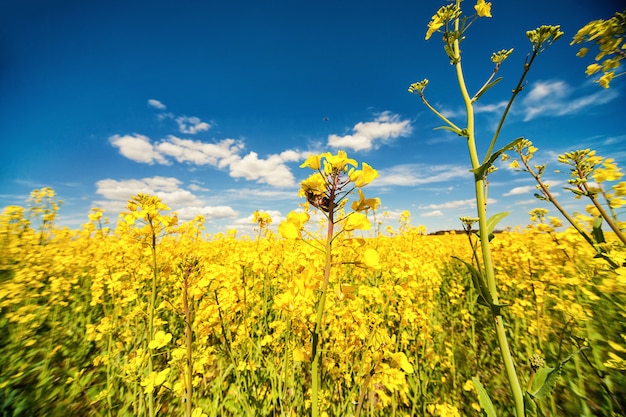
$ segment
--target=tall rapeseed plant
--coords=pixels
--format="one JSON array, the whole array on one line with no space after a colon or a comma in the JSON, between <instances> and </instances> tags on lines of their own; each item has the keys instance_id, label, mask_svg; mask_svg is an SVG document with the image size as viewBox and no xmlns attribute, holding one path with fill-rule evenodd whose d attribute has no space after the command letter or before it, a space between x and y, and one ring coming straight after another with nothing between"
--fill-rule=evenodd
<instances>
[{"instance_id":1,"label":"tall rapeseed plant","mask_svg":"<svg viewBox=\"0 0 626 417\"><path fill-rule=\"evenodd\" d=\"M340 234L360 230L369 230L371 226L365 213L371 209L375 209L381 202L377 199L366 199L361 189L375 179L378 175L377 171L366 163L362 163L360 170L357 162L347 156L346 152L340 151L335 155L327 152L317 155L311 155L300 167L309 168L315 172L301 183L300 195L306 198L308 203L320 211L327 221L326 237L323 242L315 241L309 242L325 254L323 279L317 302L315 325L312 335L311 353L312 407L312 417L318 417L320 413L321 344L323 336L323 322L325 305L333 261L333 247L336 239ZM306 212L291 212L285 221L278 226L281 237L302 239L302 229L311 216ZM366 266L378 267L378 253L373 249L368 249L364 252L362 261ZM348 196L356 190L360 199L353 202L349 214L344 214Z\"/></svg>"},{"instance_id":2,"label":"tall rapeseed plant","mask_svg":"<svg viewBox=\"0 0 626 417\"><path fill-rule=\"evenodd\" d=\"M140 194L131 198L128 204L128 212L123 214L123 221L128 225L135 225L138 221L139 227L134 230L136 239L141 241L150 249L152 274L148 308L147 327L146 338L148 342L148 361L145 378L140 382L147 396L148 416L153 417L159 412L155 407L154 389L164 382L170 371L170 367L160 371L154 371L153 360L157 349L161 348L171 340L172 335L163 331L155 332L155 317L158 288L157 284L159 272L157 262L157 245L161 236L167 232L169 228L177 224L177 217L174 213L169 215L162 213L171 209L157 198L159 197Z\"/></svg>"},{"instance_id":3,"label":"tall rapeseed plant","mask_svg":"<svg viewBox=\"0 0 626 417\"><path fill-rule=\"evenodd\" d=\"M441 33L446 55L454 67L461 95L465 105L466 114L465 127L459 127L434 108L426 99L424 91L428 83L428 79L412 84L409 88L409 92L418 94L425 105L446 123L441 129L449 130L466 139L474 180L482 264L475 267L470 263L464 262L469 269L479 295L479 301L490 309L493 317L498 342L515 406L515 412L518 417L526 416L526 409L534 406L532 398L526 398L516 371L505 329L495 276L490 244L492 233L498 221L509 213L501 213L487 217L486 181L487 175L493 171L493 162L507 150L515 146L522 138L517 139L499 150L494 151L495 145L507 115L516 97L522 90L526 76L537 56L555 41L563 35L559 26L542 26L526 33L532 45L532 52L528 56L524 65L522 76L517 84L497 126L485 156L481 159L478 153L475 129L475 114L474 105L485 92L499 82L501 78L494 78L504 60L506 60L513 50L502 50L493 54L491 60L494 65L493 72L475 94L470 95L465 81L462 63L460 44L465 37L465 32L476 19L483 17L491 18L491 3L478 0L474 7L476 13L470 16L464 16L461 7L461 0L440 8L429 23L426 35L427 40L435 33ZM495 415L495 410L481 383L476 378L475 383L483 407L489 415Z\"/></svg>"}]
</instances>

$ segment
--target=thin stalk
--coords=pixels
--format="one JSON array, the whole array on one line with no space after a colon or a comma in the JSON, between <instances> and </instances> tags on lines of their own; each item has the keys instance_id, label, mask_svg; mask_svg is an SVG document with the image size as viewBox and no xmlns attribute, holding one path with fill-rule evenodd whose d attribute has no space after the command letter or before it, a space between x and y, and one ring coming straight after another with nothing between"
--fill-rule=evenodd
<instances>
[{"instance_id":1,"label":"thin stalk","mask_svg":"<svg viewBox=\"0 0 626 417\"><path fill-rule=\"evenodd\" d=\"M565 210L558 202L551 193L548 188L541 180L539 177L530 167L527 160L520 154L521 158L520 159L525 167L527 172L533 177L539 186L541 190L544 197L548 199L555 207L575 229L592 247L594 247L594 243L592 239L588 236L586 232L580 228L574 220Z\"/></svg>"},{"instance_id":2,"label":"thin stalk","mask_svg":"<svg viewBox=\"0 0 626 417\"><path fill-rule=\"evenodd\" d=\"M583 230L565 210L553 196L546 185L542 182L540 178L530 167L526 159L520 152L520 158L526 170L536 181L544 197L554 205L554 206L570 224L584 239L589 245L597 251L598 249L596 245L589 235ZM608 257L603 258L614 268L620 266Z\"/></svg>"},{"instance_id":3,"label":"thin stalk","mask_svg":"<svg viewBox=\"0 0 626 417\"><path fill-rule=\"evenodd\" d=\"M489 242L489 234L487 222L486 201L484 193L484 181L482 177L475 177L475 188L477 209L479 220L480 239L486 280L494 304L499 304L498 296ZM517 374L506 335L502 315L493 311L493 317L498 340L507 376L514 400L517 417L525 417L523 392ZM470 157L473 169L479 168L480 164L476 148L475 136L474 113L473 105L466 86L464 79L460 57L460 49L459 40L455 39L453 47L454 53L458 58L455 67L460 88L466 106L467 116L467 138ZM456 19L454 29L458 31L459 20ZM456 3L460 8L460 0Z\"/></svg>"},{"instance_id":4,"label":"thin stalk","mask_svg":"<svg viewBox=\"0 0 626 417\"><path fill-rule=\"evenodd\" d=\"M338 175L333 175L333 183L331 187L329 195L328 220L327 234L325 248L325 257L324 278L317 310L316 323L312 339L312 417L319 417L319 398L320 380L321 376L320 371L320 351L319 346L321 337L322 325L327 289L328 288L332 262L332 245L334 229L334 210L335 206L334 202L335 196L335 192L338 180Z\"/></svg>"},{"instance_id":5,"label":"thin stalk","mask_svg":"<svg viewBox=\"0 0 626 417\"><path fill-rule=\"evenodd\" d=\"M615 233L616 235L625 246L626 244L626 236L615 223L611 217L600 203L594 194L589 192L589 189L585 182L583 186L588 196L601 215L609 226Z\"/></svg>"},{"instance_id":6,"label":"thin stalk","mask_svg":"<svg viewBox=\"0 0 626 417\"><path fill-rule=\"evenodd\" d=\"M484 163L488 161L492 153L506 118L511 108L513 103L517 96L523 89L523 84L526 77L534 60L538 54L538 49L534 50L529 60L527 56L527 61L524 65L524 70L517 85L512 91L512 95L504 111L496 129L493 137L489 147L485 156Z\"/></svg>"},{"instance_id":7,"label":"thin stalk","mask_svg":"<svg viewBox=\"0 0 626 417\"><path fill-rule=\"evenodd\" d=\"M154 321L157 287L157 280L158 276L157 265L156 238L156 233L152 219L149 219L152 240L151 244L153 277L152 275L152 287L149 308L148 331L148 344L154 339ZM154 393L152 389L148 393L148 407L149 417L155 417L154 400ZM151 348L149 349L148 362L148 371L150 375L153 371L153 361Z\"/></svg>"},{"instance_id":8,"label":"thin stalk","mask_svg":"<svg viewBox=\"0 0 626 417\"><path fill-rule=\"evenodd\" d=\"M423 93L424 92L419 92L420 97L425 105L436 115L452 128L456 134L460 135L458 136L463 136L462 131L462 130L433 107L426 99Z\"/></svg>"},{"instance_id":9,"label":"thin stalk","mask_svg":"<svg viewBox=\"0 0 626 417\"><path fill-rule=\"evenodd\" d=\"M183 285L183 305L185 316L185 340L187 359L186 386L185 401L186 399L185 416L187 417L191 417L192 413L192 401L193 387L192 383L193 373L192 342L191 313L189 306L188 299L189 271L185 271Z\"/></svg>"}]
</instances>

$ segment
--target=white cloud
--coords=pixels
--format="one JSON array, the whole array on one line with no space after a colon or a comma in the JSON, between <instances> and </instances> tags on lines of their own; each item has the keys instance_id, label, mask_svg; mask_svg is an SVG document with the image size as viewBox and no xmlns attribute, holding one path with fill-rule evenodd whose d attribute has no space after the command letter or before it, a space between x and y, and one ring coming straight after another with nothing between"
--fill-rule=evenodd
<instances>
[{"instance_id":1,"label":"white cloud","mask_svg":"<svg viewBox=\"0 0 626 417\"><path fill-rule=\"evenodd\" d=\"M455 200L437 204L432 204L419 206L418 208L423 209L439 210L440 209L450 209L467 208L476 207L476 202L474 198L462 200ZM490 198L488 198L487 204L493 204L497 202L497 200Z\"/></svg>"},{"instance_id":2,"label":"white cloud","mask_svg":"<svg viewBox=\"0 0 626 417\"><path fill-rule=\"evenodd\" d=\"M438 204L431 204L427 205L419 206L420 209L453 209L460 208L475 207L476 205L475 199L471 199L450 201Z\"/></svg>"},{"instance_id":3,"label":"white cloud","mask_svg":"<svg viewBox=\"0 0 626 417\"><path fill-rule=\"evenodd\" d=\"M198 165L210 165L217 166L221 160L228 158L238 153L243 147L242 143L233 139L224 139L216 143L208 143L186 139L181 139L171 135L156 145L155 149L163 155L174 157L179 163L188 162Z\"/></svg>"},{"instance_id":4,"label":"white cloud","mask_svg":"<svg viewBox=\"0 0 626 417\"><path fill-rule=\"evenodd\" d=\"M368 122L359 122L352 129L354 133L343 136L332 134L328 136L328 145L335 148L351 149L355 151L372 149L378 147L376 141L380 141L384 142L399 137L407 136L413 131L409 120L400 120L400 116L387 111L380 114L374 121Z\"/></svg>"},{"instance_id":5,"label":"white cloud","mask_svg":"<svg viewBox=\"0 0 626 417\"><path fill-rule=\"evenodd\" d=\"M180 133L191 134L196 134L203 131L208 131L211 126L209 123L203 122L197 117L180 116L176 118Z\"/></svg>"},{"instance_id":6,"label":"white cloud","mask_svg":"<svg viewBox=\"0 0 626 417\"><path fill-rule=\"evenodd\" d=\"M207 206L199 207L191 206L189 207L184 207L178 210L177 211L179 220L184 221L188 221L194 219L196 216L201 215L205 217L205 219L216 219L236 217L239 213L229 206Z\"/></svg>"},{"instance_id":7,"label":"white cloud","mask_svg":"<svg viewBox=\"0 0 626 417\"><path fill-rule=\"evenodd\" d=\"M535 82L529 92L521 101L523 109L521 110L524 116L524 121L528 121L540 116L559 116L573 114L590 107L604 104L615 99L618 95L617 90L613 89L597 89L594 93L578 97L572 97L572 93L579 90L560 80L552 80L548 81L541 81Z\"/></svg>"},{"instance_id":8,"label":"white cloud","mask_svg":"<svg viewBox=\"0 0 626 417\"><path fill-rule=\"evenodd\" d=\"M298 199L297 194L297 190L287 191L273 189L241 188L232 188L224 191L222 194L227 196L228 200L240 200L244 199L249 200L269 200L273 201L284 200L294 200Z\"/></svg>"},{"instance_id":9,"label":"white cloud","mask_svg":"<svg viewBox=\"0 0 626 417\"><path fill-rule=\"evenodd\" d=\"M203 187L199 184L193 183L189 185L188 188L193 191L208 191L208 189L204 187Z\"/></svg>"},{"instance_id":10,"label":"white cloud","mask_svg":"<svg viewBox=\"0 0 626 417\"><path fill-rule=\"evenodd\" d=\"M481 104L477 102L474 105L474 113L496 113L501 114L506 107L508 103L507 101L502 101L495 104Z\"/></svg>"},{"instance_id":11,"label":"white cloud","mask_svg":"<svg viewBox=\"0 0 626 417\"><path fill-rule=\"evenodd\" d=\"M101 195L108 200L119 201L125 202L132 196L141 193L159 196L163 202L171 206L190 205L198 205L202 202L189 191L180 188L181 181L175 178L156 176L155 177L140 179L121 180L107 179L101 180L96 183L96 193Z\"/></svg>"},{"instance_id":12,"label":"white cloud","mask_svg":"<svg viewBox=\"0 0 626 417\"><path fill-rule=\"evenodd\" d=\"M434 165L430 166L418 164L404 164L395 166L391 168L379 170L379 177L372 182L371 186L385 186L389 185L400 186L413 186L434 183L443 182L459 178L466 178L470 175L469 171L466 167L451 165Z\"/></svg>"},{"instance_id":13,"label":"white cloud","mask_svg":"<svg viewBox=\"0 0 626 417\"><path fill-rule=\"evenodd\" d=\"M112 145L118 148L121 154L131 160L142 163L152 164L157 161L160 164L168 164L168 162L155 148L148 137L137 134L127 135L122 136L118 135L111 136L109 140Z\"/></svg>"},{"instance_id":14,"label":"white cloud","mask_svg":"<svg viewBox=\"0 0 626 417\"><path fill-rule=\"evenodd\" d=\"M243 178L279 187L286 187L294 185L295 179L289 168L284 163L300 159L295 151L287 151L277 155L271 155L266 159L259 159L257 153L251 152L242 158L240 157L232 157L228 162L231 177L236 178Z\"/></svg>"},{"instance_id":15,"label":"white cloud","mask_svg":"<svg viewBox=\"0 0 626 417\"><path fill-rule=\"evenodd\" d=\"M440 217L444 215L442 211L440 210L435 210L433 211L421 214L420 217Z\"/></svg>"},{"instance_id":16,"label":"white cloud","mask_svg":"<svg viewBox=\"0 0 626 417\"><path fill-rule=\"evenodd\" d=\"M166 108L166 107L163 103L158 100L154 99L149 99L148 101L148 105L154 108L161 110L165 110Z\"/></svg>"},{"instance_id":17,"label":"white cloud","mask_svg":"<svg viewBox=\"0 0 626 417\"><path fill-rule=\"evenodd\" d=\"M513 188L509 191L503 194L503 196L509 196L516 195L527 194L533 191L537 191L535 186L518 186L520 187L515 187Z\"/></svg>"},{"instance_id":18,"label":"white cloud","mask_svg":"<svg viewBox=\"0 0 626 417\"><path fill-rule=\"evenodd\" d=\"M173 210L177 212L180 221L187 221L193 219L196 215L201 214L207 219L213 219L229 217L235 217L239 214L229 206L207 206L196 196L188 190L181 188L182 181L172 177L155 176L150 178L124 180L106 179L101 180L96 183L96 193L101 195L105 199L94 202L96 206L102 208L108 213L118 213L125 210L128 201L131 197L140 193L157 196Z\"/></svg>"},{"instance_id":19,"label":"white cloud","mask_svg":"<svg viewBox=\"0 0 626 417\"><path fill-rule=\"evenodd\" d=\"M300 161L303 157L301 153L293 150L287 150L280 153L270 155L265 159L259 158L258 154L253 151L242 157L238 154L244 149L243 143L234 139L224 139L216 143L206 143L201 141L179 138L171 135L157 143L152 143L149 138L141 135L127 136L122 137L115 135L110 138L110 142L120 149L120 153L130 159L138 162L151 164L155 162L169 166L170 162L166 157L170 157L181 163L191 163L197 165L209 165L224 169L228 167L230 176L234 178L242 178L279 187L293 186L295 182L294 176L286 163Z\"/></svg>"}]
</instances>

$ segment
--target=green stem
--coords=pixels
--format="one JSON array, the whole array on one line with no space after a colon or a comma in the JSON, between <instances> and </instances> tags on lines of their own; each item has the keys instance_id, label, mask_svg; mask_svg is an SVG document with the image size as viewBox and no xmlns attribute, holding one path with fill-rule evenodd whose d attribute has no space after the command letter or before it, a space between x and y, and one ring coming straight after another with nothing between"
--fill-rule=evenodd
<instances>
[{"instance_id":1,"label":"green stem","mask_svg":"<svg viewBox=\"0 0 626 417\"><path fill-rule=\"evenodd\" d=\"M193 375L192 341L191 314L189 306L188 297L189 275L189 271L184 271L183 294L183 305L185 316L185 339L187 359L186 386L186 398L185 417L191 417L192 413Z\"/></svg>"},{"instance_id":2,"label":"green stem","mask_svg":"<svg viewBox=\"0 0 626 417\"><path fill-rule=\"evenodd\" d=\"M615 223L611 217L600 203L594 194L590 192L585 182L584 186L588 196L601 215L609 226L615 233L622 243L622 244L626 245L626 237L620 229Z\"/></svg>"},{"instance_id":3,"label":"green stem","mask_svg":"<svg viewBox=\"0 0 626 417\"><path fill-rule=\"evenodd\" d=\"M506 118L511 108L513 103L517 96L523 89L523 84L532 64L538 53L536 49L532 54L530 59L524 64L524 70L517 85L512 91L512 95L503 113L486 154L484 162L487 162L490 158Z\"/></svg>"},{"instance_id":4,"label":"green stem","mask_svg":"<svg viewBox=\"0 0 626 417\"><path fill-rule=\"evenodd\" d=\"M558 202L551 193L546 185L542 182L540 177L531 169L526 158L520 152L520 158L526 170L535 180L539 186L544 197L548 199L555 207L575 229L587 242L589 244L594 248L594 242L587 234L584 230L583 231L574 220L565 210Z\"/></svg>"},{"instance_id":5,"label":"green stem","mask_svg":"<svg viewBox=\"0 0 626 417\"><path fill-rule=\"evenodd\" d=\"M330 190L329 201L327 236L325 246L325 257L324 278L319 301L317 308L316 323L312 339L312 417L319 417L319 394L321 373L320 364L320 351L319 347L320 343L325 302L332 264L332 245L334 229L334 224L335 192L339 175L333 175L333 183Z\"/></svg>"},{"instance_id":6,"label":"green stem","mask_svg":"<svg viewBox=\"0 0 626 417\"><path fill-rule=\"evenodd\" d=\"M156 239L156 232L151 218L149 220L151 231L152 245L151 243L152 255L152 268L153 270L151 295L149 307L148 332L148 344L154 339L154 320L157 289L157 279L158 275L157 266ZM148 411L150 417L155 417L154 400L154 393L152 390L148 392ZM148 365L148 372L150 375L153 371L153 365L152 350L149 348Z\"/></svg>"},{"instance_id":7,"label":"green stem","mask_svg":"<svg viewBox=\"0 0 626 417\"><path fill-rule=\"evenodd\" d=\"M433 107L426 99L422 91L421 93L420 91L419 95L425 105L436 115L452 128L454 132L460 136L464 136L462 130Z\"/></svg>"},{"instance_id":8,"label":"green stem","mask_svg":"<svg viewBox=\"0 0 626 417\"><path fill-rule=\"evenodd\" d=\"M475 188L482 254L487 284L494 304L499 304L498 296L489 242L484 181L482 177L475 176ZM498 341L507 376L514 400L517 417L525 417L523 392L518 378L508 342L502 316L496 309L492 311ZM467 114L467 131L468 148L473 169L479 168L480 164L476 148L475 136L474 113L473 105L464 80L460 56L460 46L457 38L454 42L453 52L458 59L455 65L459 86L465 103ZM458 31L459 19L455 20L455 30ZM459 8L461 0L456 0Z\"/></svg>"}]
</instances>

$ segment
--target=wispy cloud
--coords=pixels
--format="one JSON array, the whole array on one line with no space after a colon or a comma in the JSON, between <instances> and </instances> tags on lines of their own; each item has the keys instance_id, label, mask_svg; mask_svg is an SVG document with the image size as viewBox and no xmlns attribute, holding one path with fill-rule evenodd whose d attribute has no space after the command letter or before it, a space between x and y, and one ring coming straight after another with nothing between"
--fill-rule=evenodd
<instances>
[{"instance_id":1,"label":"wispy cloud","mask_svg":"<svg viewBox=\"0 0 626 417\"><path fill-rule=\"evenodd\" d=\"M530 90L521 100L522 107L521 111L525 122L541 116L559 116L577 113L582 110L594 106L605 104L617 98L618 94L617 89L596 89L596 91L590 94L577 96L573 93L580 90L571 86L564 81L560 80L550 80L546 81L538 81L531 85Z\"/></svg>"},{"instance_id":2,"label":"wispy cloud","mask_svg":"<svg viewBox=\"0 0 626 417\"><path fill-rule=\"evenodd\" d=\"M142 179L130 179L126 180L104 179L96 183L96 193L102 196L104 200L95 201L94 204L109 213L117 214L125 209L127 202L129 198L140 193L158 196L161 200L177 212L180 220L185 221L193 219L197 215L202 214L208 219L235 217L239 214L229 206L209 206L190 191L181 187L182 182L176 178L156 176Z\"/></svg>"},{"instance_id":3,"label":"wispy cloud","mask_svg":"<svg viewBox=\"0 0 626 417\"><path fill-rule=\"evenodd\" d=\"M387 186L391 185L398 186L412 186L435 183L444 182L455 179L467 177L468 173L467 167L452 165L432 165L410 164L404 164L385 169L379 170L379 176L376 180L372 182L371 186Z\"/></svg>"},{"instance_id":4,"label":"wispy cloud","mask_svg":"<svg viewBox=\"0 0 626 417\"><path fill-rule=\"evenodd\" d=\"M177 212L179 220L184 221L188 221L193 219L197 216L200 215L204 216L205 220L210 220L226 218L232 218L237 216L238 212L229 206L189 206L178 209Z\"/></svg>"},{"instance_id":5,"label":"wispy cloud","mask_svg":"<svg viewBox=\"0 0 626 417\"><path fill-rule=\"evenodd\" d=\"M260 159L257 153L251 152L243 157L233 156L227 161L230 171L230 176L234 178L243 178L247 180L254 180L260 183L265 183L279 187L287 187L292 186L295 182L295 178L291 171L284 163L298 161L301 159L300 154L294 151L286 151L279 154L269 155L267 159Z\"/></svg>"},{"instance_id":6,"label":"wispy cloud","mask_svg":"<svg viewBox=\"0 0 626 417\"><path fill-rule=\"evenodd\" d=\"M163 156L168 156L173 158L180 163L191 163L197 165L209 165L216 166L222 161L231 157L241 151L244 147L243 142L233 139L228 138L214 143L208 143L198 140L182 139L171 135L155 145L153 148Z\"/></svg>"},{"instance_id":7,"label":"wispy cloud","mask_svg":"<svg viewBox=\"0 0 626 417\"><path fill-rule=\"evenodd\" d=\"M163 103L158 100L154 99L149 99L148 101L148 105L159 110L165 110L166 108L166 107Z\"/></svg>"},{"instance_id":8,"label":"wispy cloud","mask_svg":"<svg viewBox=\"0 0 626 417\"><path fill-rule=\"evenodd\" d=\"M137 162L151 164L155 162L167 165L169 163L160 152L156 150L148 137L138 134L133 134L131 135L123 135L125 136L115 135L110 137L109 142L115 147L119 148L120 153L127 158Z\"/></svg>"},{"instance_id":9,"label":"wispy cloud","mask_svg":"<svg viewBox=\"0 0 626 417\"><path fill-rule=\"evenodd\" d=\"M196 134L203 131L208 131L211 126L209 123L201 121L198 117L193 117L181 116L176 118L180 133L191 134Z\"/></svg>"},{"instance_id":10,"label":"wispy cloud","mask_svg":"<svg viewBox=\"0 0 626 417\"><path fill-rule=\"evenodd\" d=\"M172 159L180 163L188 163L196 165L208 165L223 169L228 169L231 177L249 180L278 187L286 187L294 185L295 181L294 175L286 163L299 161L304 157L302 153L292 150L287 150L279 154L272 154L265 158L260 158L256 152L250 152L245 155L239 155L244 148L243 142L235 139L226 139L213 143L208 143L198 140L182 139L171 135L159 142L154 143L146 136L136 134L123 136L115 135L108 139L112 145L119 148L120 154L138 163L170 165Z\"/></svg>"},{"instance_id":11,"label":"wispy cloud","mask_svg":"<svg viewBox=\"0 0 626 417\"><path fill-rule=\"evenodd\" d=\"M350 149L356 151L374 149L378 147L380 142L386 142L396 138L408 136L413 131L409 120L401 120L399 115L387 111L382 113L371 122L358 122L352 129L353 133L347 135L341 136L334 134L328 135L328 145L335 148Z\"/></svg>"},{"instance_id":12,"label":"wispy cloud","mask_svg":"<svg viewBox=\"0 0 626 417\"><path fill-rule=\"evenodd\" d=\"M433 211L421 214L420 213L420 217L440 217L444 215L444 213L440 210L435 210Z\"/></svg>"},{"instance_id":13,"label":"wispy cloud","mask_svg":"<svg viewBox=\"0 0 626 417\"><path fill-rule=\"evenodd\" d=\"M159 120L173 119L177 124L179 132L181 133L194 135L200 132L208 131L212 126L211 124L203 121L199 118L194 116L189 117L184 115L178 116L170 112L161 112L157 115ZM149 99L148 104L149 106L158 110L166 110L167 106L160 101L155 99Z\"/></svg>"},{"instance_id":14,"label":"wispy cloud","mask_svg":"<svg viewBox=\"0 0 626 417\"><path fill-rule=\"evenodd\" d=\"M536 191L536 187L534 186L519 186L513 188L507 192L502 195L505 196L509 196L525 194L532 193L530 192Z\"/></svg>"},{"instance_id":15,"label":"wispy cloud","mask_svg":"<svg viewBox=\"0 0 626 417\"><path fill-rule=\"evenodd\" d=\"M459 200L454 200L441 203L422 205L417 208L421 209L429 209L433 210L448 209L469 208L476 207L476 202L474 198ZM488 204L494 204L498 201L488 197Z\"/></svg>"}]
</instances>

